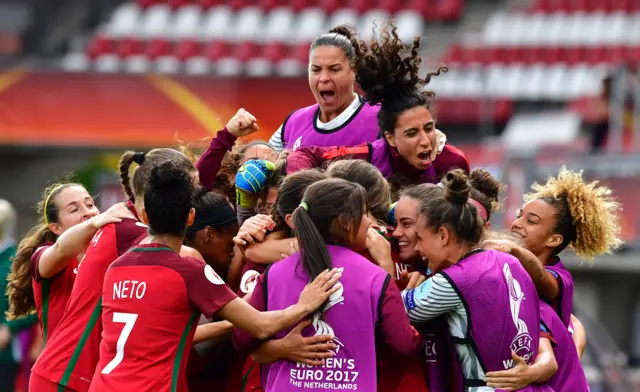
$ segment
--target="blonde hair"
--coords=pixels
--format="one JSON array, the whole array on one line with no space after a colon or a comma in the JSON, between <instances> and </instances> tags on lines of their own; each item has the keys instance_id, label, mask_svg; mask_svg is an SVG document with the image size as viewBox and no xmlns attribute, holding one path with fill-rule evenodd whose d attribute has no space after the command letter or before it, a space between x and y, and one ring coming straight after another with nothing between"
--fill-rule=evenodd
<instances>
[{"instance_id":1,"label":"blonde hair","mask_svg":"<svg viewBox=\"0 0 640 392\"><path fill-rule=\"evenodd\" d=\"M576 172L568 170L563 166L556 177L551 177L543 184L534 183L532 187L533 192L524 196L525 201L541 199L556 207L558 223L563 219L573 226L574 233L573 238L565 239L563 243L564 247L570 246L580 258L591 260L596 256L608 253L620 247L623 243L620 237L619 217L618 212L622 209L620 204L614 199L612 190L604 186L598 186L599 181L585 183L582 177L582 171Z\"/></svg>"}]
</instances>

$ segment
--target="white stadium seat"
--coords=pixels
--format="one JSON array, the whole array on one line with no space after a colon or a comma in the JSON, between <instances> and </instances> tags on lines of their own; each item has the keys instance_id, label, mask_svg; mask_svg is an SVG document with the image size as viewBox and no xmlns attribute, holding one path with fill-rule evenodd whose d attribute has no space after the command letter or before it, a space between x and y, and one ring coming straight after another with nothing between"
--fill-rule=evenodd
<instances>
[{"instance_id":1,"label":"white stadium seat","mask_svg":"<svg viewBox=\"0 0 640 392\"><path fill-rule=\"evenodd\" d=\"M101 27L100 31L106 35L111 37L118 38L133 35L141 18L141 9L134 3L126 3L121 5L115 10L107 24Z\"/></svg>"},{"instance_id":2,"label":"white stadium seat","mask_svg":"<svg viewBox=\"0 0 640 392\"><path fill-rule=\"evenodd\" d=\"M318 36L326 32L328 29L325 25L327 17L326 13L322 9L316 8L305 8L297 15L295 31L292 33L292 38L294 42L311 42Z\"/></svg>"},{"instance_id":3,"label":"white stadium seat","mask_svg":"<svg viewBox=\"0 0 640 392\"><path fill-rule=\"evenodd\" d=\"M156 5L149 8L142 16L140 24L136 31L137 37L147 39L165 37L168 31L172 15L171 9L166 5Z\"/></svg>"},{"instance_id":4,"label":"white stadium seat","mask_svg":"<svg viewBox=\"0 0 640 392\"><path fill-rule=\"evenodd\" d=\"M421 37L423 36L424 26L424 20L420 15L413 11L401 11L394 15L394 19L398 28L398 35L403 42L410 43L413 41L416 36Z\"/></svg>"},{"instance_id":5,"label":"white stadium seat","mask_svg":"<svg viewBox=\"0 0 640 392\"><path fill-rule=\"evenodd\" d=\"M205 57L201 56L198 56L187 59L184 64L184 68L186 73L192 75L205 75L211 73L212 69L212 65L210 60Z\"/></svg>"},{"instance_id":6,"label":"white stadium seat","mask_svg":"<svg viewBox=\"0 0 640 392\"><path fill-rule=\"evenodd\" d=\"M204 19L203 28L201 31L201 38L208 40L226 39L230 38L230 31L234 23L235 23L233 11L229 6L217 6L209 9Z\"/></svg>"},{"instance_id":7,"label":"white stadium seat","mask_svg":"<svg viewBox=\"0 0 640 392\"><path fill-rule=\"evenodd\" d=\"M330 15L328 24L329 28L343 24L359 27L358 18L357 13L353 9L343 8L335 11ZM357 33L361 33L359 30Z\"/></svg>"},{"instance_id":8,"label":"white stadium seat","mask_svg":"<svg viewBox=\"0 0 640 392\"><path fill-rule=\"evenodd\" d=\"M240 9L236 14L236 18L235 23L230 27L232 28L231 37L239 42L248 40L253 41L260 41L262 38L264 33L262 27L262 23L264 14L261 8L253 6L249 6Z\"/></svg>"},{"instance_id":9,"label":"white stadium seat","mask_svg":"<svg viewBox=\"0 0 640 392\"><path fill-rule=\"evenodd\" d=\"M168 34L171 38L179 40L182 39L192 39L197 38L202 27L201 23L203 18L201 8L194 5L188 5L177 9L173 22L169 28Z\"/></svg>"},{"instance_id":10,"label":"white stadium seat","mask_svg":"<svg viewBox=\"0 0 640 392\"><path fill-rule=\"evenodd\" d=\"M291 42L294 34L292 34L295 26L295 16L292 9L288 7L277 7L270 11L266 17L262 37L264 42L276 41L279 42Z\"/></svg>"},{"instance_id":11,"label":"white stadium seat","mask_svg":"<svg viewBox=\"0 0 640 392\"><path fill-rule=\"evenodd\" d=\"M105 54L98 57L94 60L94 67L97 72L108 73L114 73L120 71L120 59L117 55L113 54Z\"/></svg>"}]
</instances>

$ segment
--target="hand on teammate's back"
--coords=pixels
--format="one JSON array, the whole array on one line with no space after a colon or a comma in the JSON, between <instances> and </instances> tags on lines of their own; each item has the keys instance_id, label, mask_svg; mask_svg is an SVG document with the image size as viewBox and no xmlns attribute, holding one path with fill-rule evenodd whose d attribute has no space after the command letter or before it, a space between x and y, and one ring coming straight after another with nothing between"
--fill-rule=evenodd
<instances>
[{"instance_id":1,"label":"hand on teammate's back","mask_svg":"<svg viewBox=\"0 0 640 392\"><path fill-rule=\"evenodd\" d=\"M331 342L334 336L328 335L321 335L306 337L302 335L303 330L312 324L312 320L307 320L302 322L288 333L285 337L280 340L280 344L281 355L283 359L312 366L323 366L325 359L335 356L331 350L337 349L337 345Z\"/></svg>"},{"instance_id":2,"label":"hand on teammate's back","mask_svg":"<svg viewBox=\"0 0 640 392\"><path fill-rule=\"evenodd\" d=\"M250 113L241 107L226 125L227 131L237 138L249 135L258 131L259 127L257 123L257 119Z\"/></svg>"},{"instance_id":3,"label":"hand on teammate's back","mask_svg":"<svg viewBox=\"0 0 640 392\"><path fill-rule=\"evenodd\" d=\"M312 313L326 302L332 294L343 288L342 286L338 281L342 275L340 269L336 268L330 270L327 269L317 276L312 282L308 284L300 294L298 304L302 306L306 310L306 314Z\"/></svg>"}]
</instances>

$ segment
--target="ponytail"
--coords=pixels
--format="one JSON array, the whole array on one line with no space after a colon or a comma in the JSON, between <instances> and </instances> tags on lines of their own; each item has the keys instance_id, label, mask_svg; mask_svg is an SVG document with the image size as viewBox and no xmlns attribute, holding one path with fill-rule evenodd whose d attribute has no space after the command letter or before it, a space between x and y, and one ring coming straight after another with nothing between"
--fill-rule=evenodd
<instances>
[{"instance_id":1,"label":"ponytail","mask_svg":"<svg viewBox=\"0 0 640 392\"><path fill-rule=\"evenodd\" d=\"M293 213L294 234L300 244L302 265L312 280L323 271L332 268L331 256L326 245L348 246L350 241L358 231L366 210L366 192L362 186L342 179L331 178L312 183L304 193L303 200Z\"/></svg>"},{"instance_id":2,"label":"ponytail","mask_svg":"<svg viewBox=\"0 0 640 392\"><path fill-rule=\"evenodd\" d=\"M306 209L302 205L293 212L293 219L296 237L300 245L302 261L303 267L309 276L312 281L326 269L331 269L332 265L331 258L327 246L323 237L311 219Z\"/></svg>"},{"instance_id":3,"label":"ponytail","mask_svg":"<svg viewBox=\"0 0 640 392\"><path fill-rule=\"evenodd\" d=\"M122 156L119 163L120 176L122 188L129 200L133 202L135 201L135 196L131 187L131 182L129 177L130 165L134 162L134 158L136 153L132 151L126 151Z\"/></svg>"}]
</instances>

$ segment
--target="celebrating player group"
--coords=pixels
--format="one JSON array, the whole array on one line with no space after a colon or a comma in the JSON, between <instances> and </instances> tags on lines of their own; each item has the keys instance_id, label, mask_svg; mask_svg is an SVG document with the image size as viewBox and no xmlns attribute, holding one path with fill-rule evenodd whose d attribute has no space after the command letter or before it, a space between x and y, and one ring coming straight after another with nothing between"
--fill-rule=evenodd
<instances>
[{"instance_id":1,"label":"celebrating player group","mask_svg":"<svg viewBox=\"0 0 640 392\"><path fill-rule=\"evenodd\" d=\"M502 390L581 392L589 390L580 360L588 336L572 312L574 282L559 257L569 247L585 260L619 248L618 204L609 189L583 180L581 173L565 169L531 188L507 232L492 231L491 215L500 208L502 184L487 171L471 168L464 152L448 143L446 134L436 128L435 94L427 89L429 81L447 68L420 76L419 38L409 45L400 42L394 24L385 24L374 41L358 41L350 29L341 25L315 39L309 50L308 84L317 104L292 111L268 142L236 143L237 139L259 131L258 119L241 108L199 157L187 149L158 148L147 152L124 152L119 165L124 201L101 213L81 183L58 183L45 190L39 208L41 221L21 240L8 280L9 319L37 312L45 346L31 372L30 390L38 392L249 391L480 392Z\"/></svg>"}]
</instances>

